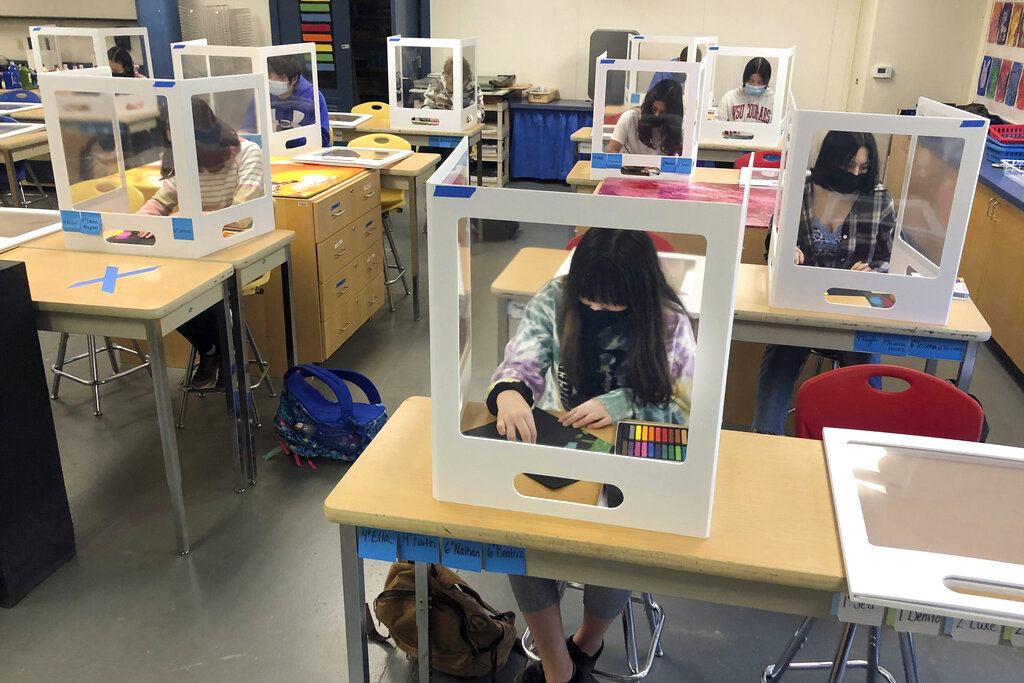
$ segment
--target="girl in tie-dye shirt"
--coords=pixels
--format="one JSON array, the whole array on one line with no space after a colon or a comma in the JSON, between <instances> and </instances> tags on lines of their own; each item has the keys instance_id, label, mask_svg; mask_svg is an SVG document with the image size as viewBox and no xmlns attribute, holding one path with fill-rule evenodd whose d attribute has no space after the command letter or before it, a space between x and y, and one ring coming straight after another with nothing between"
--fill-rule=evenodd
<instances>
[{"instance_id":1,"label":"girl in tie-dye shirt","mask_svg":"<svg viewBox=\"0 0 1024 683\"><path fill-rule=\"evenodd\" d=\"M498 431L512 440L535 441L536 433L531 406L568 412L559 420L566 426L600 428L628 418L683 424L688 423L696 343L690 321L678 297L665 280L651 238L643 231L591 229L583 236L575 252L568 275L548 282L529 302L514 338L506 346L504 360L494 373L486 405L498 418Z\"/></svg>"}]
</instances>

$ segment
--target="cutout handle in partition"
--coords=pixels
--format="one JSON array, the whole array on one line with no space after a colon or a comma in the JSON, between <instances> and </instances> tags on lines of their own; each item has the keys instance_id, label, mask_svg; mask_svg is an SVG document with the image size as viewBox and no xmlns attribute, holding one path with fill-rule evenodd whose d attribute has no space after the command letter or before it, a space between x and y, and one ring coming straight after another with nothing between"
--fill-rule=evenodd
<instances>
[{"instance_id":1,"label":"cutout handle in partition","mask_svg":"<svg viewBox=\"0 0 1024 683\"><path fill-rule=\"evenodd\" d=\"M300 137L290 139L285 142L285 147L288 149L292 149L306 145L307 139L304 135Z\"/></svg>"},{"instance_id":2,"label":"cutout handle in partition","mask_svg":"<svg viewBox=\"0 0 1024 683\"><path fill-rule=\"evenodd\" d=\"M517 494L527 498L573 503L598 508L617 508L624 499L621 490L616 486L599 482L580 480L534 473L520 473L513 478L513 486Z\"/></svg>"},{"instance_id":3,"label":"cutout handle in partition","mask_svg":"<svg viewBox=\"0 0 1024 683\"><path fill-rule=\"evenodd\" d=\"M1024 602L1024 585L955 576L951 576L943 578L943 586L956 593L1019 602Z\"/></svg>"},{"instance_id":4,"label":"cutout handle in partition","mask_svg":"<svg viewBox=\"0 0 1024 683\"><path fill-rule=\"evenodd\" d=\"M892 293L836 287L831 287L825 291L825 299L830 303L845 306L869 306L875 308L892 308L896 302L896 297Z\"/></svg>"},{"instance_id":5,"label":"cutout handle in partition","mask_svg":"<svg viewBox=\"0 0 1024 683\"><path fill-rule=\"evenodd\" d=\"M357 553L360 558L371 559L393 562L397 559L398 547L398 533L394 531L365 527L357 527Z\"/></svg>"}]
</instances>

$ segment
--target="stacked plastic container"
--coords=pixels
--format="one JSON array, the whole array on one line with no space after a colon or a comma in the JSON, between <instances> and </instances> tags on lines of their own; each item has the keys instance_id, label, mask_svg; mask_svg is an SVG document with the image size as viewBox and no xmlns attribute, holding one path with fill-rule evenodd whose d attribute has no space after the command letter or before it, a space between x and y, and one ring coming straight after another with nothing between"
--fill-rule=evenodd
<instances>
[{"instance_id":1,"label":"stacked plastic container","mask_svg":"<svg viewBox=\"0 0 1024 683\"><path fill-rule=\"evenodd\" d=\"M994 125L989 127L989 134L986 142L985 155L985 161L992 163L999 163L1005 160L1013 160L1024 161L1024 125Z\"/></svg>"}]
</instances>

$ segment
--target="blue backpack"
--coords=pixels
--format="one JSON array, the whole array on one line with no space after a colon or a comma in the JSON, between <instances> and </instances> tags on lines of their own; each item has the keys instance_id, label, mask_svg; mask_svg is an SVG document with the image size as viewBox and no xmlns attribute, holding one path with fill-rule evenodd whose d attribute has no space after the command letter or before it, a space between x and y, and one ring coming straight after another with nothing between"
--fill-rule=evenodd
<instances>
[{"instance_id":1,"label":"blue backpack","mask_svg":"<svg viewBox=\"0 0 1024 683\"><path fill-rule=\"evenodd\" d=\"M285 451L298 461L298 456L354 461L387 421L386 407L382 405L378 390L368 378L354 371L324 368L309 364L302 364L291 368L285 373L279 406L275 416L275 427ZM369 403L354 403L346 380L362 390ZM334 395L334 399L324 395L305 379L315 377L324 383Z\"/></svg>"}]
</instances>

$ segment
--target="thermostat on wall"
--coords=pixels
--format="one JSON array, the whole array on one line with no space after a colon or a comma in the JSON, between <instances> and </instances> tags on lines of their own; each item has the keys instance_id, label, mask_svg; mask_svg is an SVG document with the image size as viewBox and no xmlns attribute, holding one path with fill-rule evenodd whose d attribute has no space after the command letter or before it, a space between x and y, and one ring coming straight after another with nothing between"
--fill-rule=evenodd
<instances>
[{"instance_id":1,"label":"thermostat on wall","mask_svg":"<svg viewBox=\"0 0 1024 683\"><path fill-rule=\"evenodd\" d=\"M890 65L875 65L873 69L873 77L877 79L888 79L893 77L893 67Z\"/></svg>"}]
</instances>

